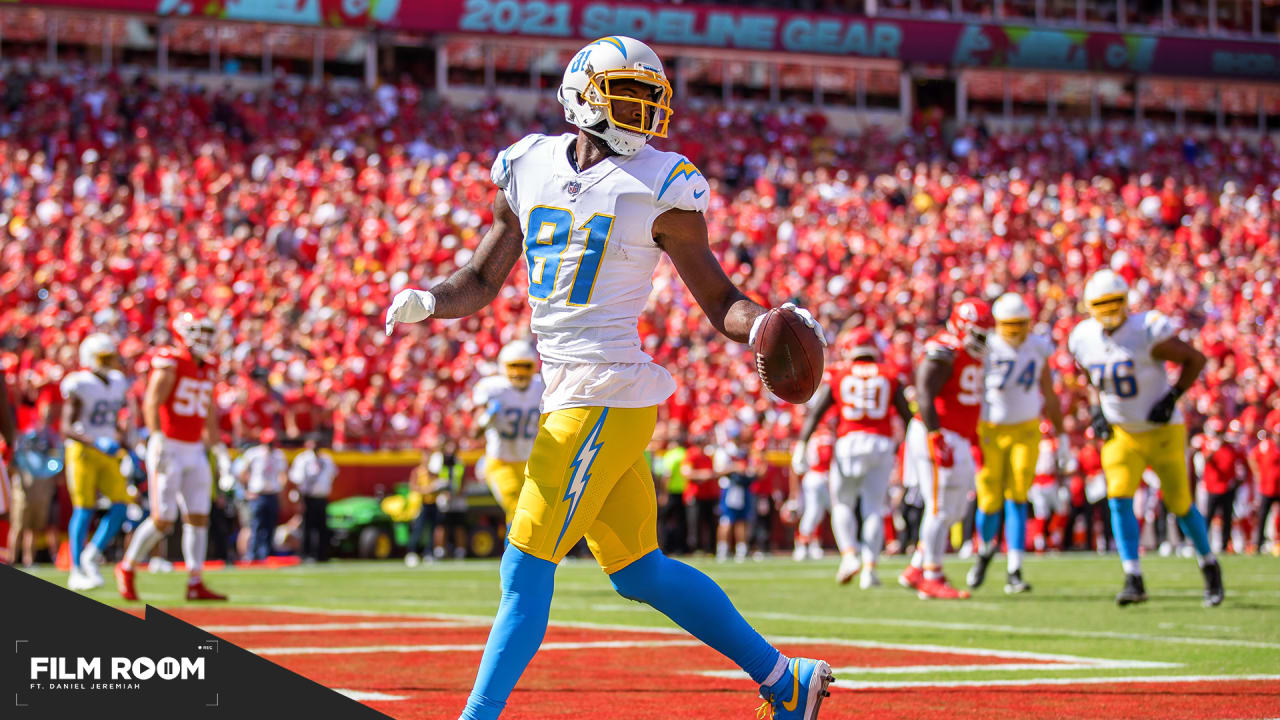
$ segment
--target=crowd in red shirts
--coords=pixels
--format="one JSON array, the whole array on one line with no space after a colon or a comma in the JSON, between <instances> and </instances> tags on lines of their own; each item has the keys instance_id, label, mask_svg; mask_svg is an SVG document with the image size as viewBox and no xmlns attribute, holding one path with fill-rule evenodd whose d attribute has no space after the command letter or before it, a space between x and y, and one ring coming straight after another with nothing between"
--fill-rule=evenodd
<instances>
[{"instance_id":1,"label":"crowd in red shirts","mask_svg":"<svg viewBox=\"0 0 1280 720\"><path fill-rule=\"evenodd\" d=\"M56 416L57 382L75 363L77 344L91 330L114 332L129 365L137 370L149 349L168 340L167 322L178 310L194 306L220 322L222 379L216 395L228 441L245 442L270 425L292 437L331 428L337 448L431 447L467 433L469 386L491 366L502 344L528 331L522 266L491 307L466 320L422 322L384 338L382 316L390 297L404 285L428 287L465 263L490 220L489 167L498 150L527 132L565 132L559 108L549 100L529 115L496 104L469 111L441 103L407 82L370 92L276 86L262 92L209 91L81 71L45 76L8 68L0 106L0 362L14 389L23 428ZM733 280L766 305L794 300L812 310L832 334L847 324L871 325L885 337L887 359L908 367L917 342L938 327L957 298L1020 290L1061 349L1054 360L1076 443L1085 443L1086 397L1065 348L1087 274L1109 264L1131 281L1137 307L1159 309L1179 319L1211 359L1204 376L1184 401L1194 430L1208 417L1231 418L1247 454L1266 430L1280 434L1280 278L1280 148L1252 137L1180 135L1132 126L1099 130L1049 122L997 134L975 126L949 137L928 126L899 139L871 126L851 135L834 130L821 113L680 107L662 147L685 153L710 180L714 198L707 214L713 248ZM666 261L639 329L645 346L680 382L664 413L699 436L729 422L751 428L756 448L788 449L804 413L763 392L747 348L719 338Z\"/></svg>"}]
</instances>

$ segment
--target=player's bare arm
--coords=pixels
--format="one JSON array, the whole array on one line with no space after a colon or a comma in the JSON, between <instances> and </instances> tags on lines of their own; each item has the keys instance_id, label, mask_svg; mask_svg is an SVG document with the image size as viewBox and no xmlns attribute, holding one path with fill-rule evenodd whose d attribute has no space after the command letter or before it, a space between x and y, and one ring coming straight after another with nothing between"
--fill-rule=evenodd
<instances>
[{"instance_id":1,"label":"player's bare arm","mask_svg":"<svg viewBox=\"0 0 1280 720\"><path fill-rule=\"evenodd\" d=\"M1206 363L1206 357L1197 349L1182 339L1175 337L1171 337L1152 347L1151 354L1154 359L1179 365L1181 369L1180 375L1174 386L1180 394L1189 389L1199 377Z\"/></svg>"},{"instance_id":2,"label":"player's bare arm","mask_svg":"<svg viewBox=\"0 0 1280 720\"><path fill-rule=\"evenodd\" d=\"M447 279L427 291L406 289L397 294L387 313L386 331L389 335L397 322L418 322L429 317L448 319L468 316L488 305L497 295L522 253L523 236L519 220L510 207L505 194L497 192L493 204L494 221L480 243L471 259Z\"/></svg>"},{"instance_id":3,"label":"player's bare arm","mask_svg":"<svg viewBox=\"0 0 1280 720\"><path fill-rule=\"evenodd\" d=\"M797 442L799 447L803 447L827 413L834 405L834 397L830 385L823 385L818 389L802 428Z\"/></svg>"},{"instance_id":4,"label":"player's bare arm","mask_svg":"<svg viewBox=\"0 0 1280 720\"><path fill-rule=\"evenodd\" d=\"M904 423L909 423L913 415L910 405L906 397L904 386L898 385L893 394L891 401L895 410Z\"/></svg>"},{"instance_id":5,"label":"player's bare arm","mask_svg":"<svg viewBox=\"0 0 1280 720\"><path fill-rule=\"evenodd\" d=\"M74 424L80 416L83 403L78 396L72 395L63 403L61 414L61 426L63 434L66 438L74 440L88 447L94 447L94 441L74 429Z\"/></svg>"},{"instance_id":6,"label":"player's bare arm","mask_svg":"<svg viewBox=\"0 0 1280 720\"><path fill-rule=\"evenodd\" d=\"M953 359L942 353L928 355L919 367L916 377L916 383L918 399L918 415L929 433L939 432L941 425L934 401L951 375L954 365Z\"/></svg>"},{"instance_id":7,"label":"player's bare arm","mask_svg":"<svg viewBox=\"0 0 1280 720\"><path fill-rule=\"evenodd\" d=\"M1056 434L1061 435L1065 432L1064 425L1064 414L1060 399L1057 395L1054 388L1053 373L1047 363L1041 370L1039 381L1040 388L1044 403L1044 412L1046 417L1052 425Z\"/></svg>"},{"instance_id":8,"label":"player's bare arm","mask_svg":"<svg viewBox=\"0 0 1280 720\"><path fill-rule=\"evenodd\" d=\"M143 409L143 419L150 434L156 435L161 432L159 413L160 408L168 399L173 390L176 383L177 374L175 369L171 367L162 367L154 369L149 377L144 396Z\"/></svg>"},{"instance_id":9,"label":"player's bare arm","mask_svg":"<svg viewBox=\"0 0 1280 720\"><path fill-rule=\"evenodd\" d=\"M700 212L672 209L659 216L653 223L653 239L670 257L677 271L714 327L728 338L738 342L747 343L755 319L767 310L750 300L732 283L709 248L708 233L704 215Z\"/></svg>"}]
</instances>

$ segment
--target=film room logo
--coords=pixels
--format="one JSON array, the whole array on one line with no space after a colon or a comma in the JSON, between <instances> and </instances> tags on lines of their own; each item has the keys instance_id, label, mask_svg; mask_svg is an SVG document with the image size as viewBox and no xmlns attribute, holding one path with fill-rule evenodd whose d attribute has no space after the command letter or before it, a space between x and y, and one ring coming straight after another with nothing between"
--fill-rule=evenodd
<instances>
[{"instance_id":1,"label":"film room logo","mask_svg":"<svg viewBox=\"0 0 1280 720\"><path fill-rule=\"evenodd\" d=\"M29 690L53 692L141 690L143 682L186 680L205 680L206 659L202 657L95 657L31 656L29 660Z\"/></svg>"}]
</instances>

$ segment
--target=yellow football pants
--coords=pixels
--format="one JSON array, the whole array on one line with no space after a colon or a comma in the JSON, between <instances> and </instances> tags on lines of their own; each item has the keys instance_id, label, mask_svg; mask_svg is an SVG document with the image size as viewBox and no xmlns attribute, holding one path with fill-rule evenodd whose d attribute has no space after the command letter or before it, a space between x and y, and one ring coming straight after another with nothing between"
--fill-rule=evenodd
<instances>
[{"instance_id":1,"label":"yellow football pants","mask_svg":"<svg viewBox=\"0 0 1280 720\"><path fill-rule=\"evenodd\" d=\"M526 462L509 462L493 457L485 457L485 479L494 497L504 512L506 524L510 528L525 476Z\"/></svg>"},{"instance_id":2,"label":"yellow football pants","mask_svg":"<svg viewBox=\"0 0 1280 720\"><path fill-rule=\"evenodd\" d=\"M590 549L606 573L615 573L658 547L656 527L657 510L653 479L642 452L650 441L656 422L656 406L643 408L566 408L543 415L527 466L526 475L508 535L511 544L532 556L557 563L585 536Z\"/></svg>"},{"instance_id":3,"label":"yellow football pants","mask_svg":"<svg viewBox=\"0 0 1280 720\"><path fill-rule=\"evenodd\" d=\"M1141 484L1144 471L1149 466L1160 479L1163 502L1169 511L1178 516L1185 514L1192 506L1186 454L1186 427L1182 424L1171 424L1150 431L1131 433L1117 426L1113 427L1113 436L1102 448L1101 461L1107 484L1108 497L1131 498Z\"/></svg>"},{"instance_id":4,"label":"yellow football pants","mask_svg":"<svg viewBox=\"0 0 1280 720\"><path fill-rule=\"evenodd\" d=\"M68 484L68 489L74 508L95 508L96 498L99 492L112 503L124 503L128 501L126 481L119 469L119 460L73 440L67 440L65 444L65 471Z\"/></svg>"},{"instance_id":5,"label":"yellow football pants","mask_svg":"<svg viewBox=\"0 0 1280 720\"><path fill-rule=\"evenodd\" d=\"M1006 499L1019 503L1026 503L1028 491L1034 480L1041 436L1039 419L1007 425L999 425L983 422L979 424L979 438L984 461L976 477L977 508L988 514L1000 512Z\"/></svg>"}]
</instances>

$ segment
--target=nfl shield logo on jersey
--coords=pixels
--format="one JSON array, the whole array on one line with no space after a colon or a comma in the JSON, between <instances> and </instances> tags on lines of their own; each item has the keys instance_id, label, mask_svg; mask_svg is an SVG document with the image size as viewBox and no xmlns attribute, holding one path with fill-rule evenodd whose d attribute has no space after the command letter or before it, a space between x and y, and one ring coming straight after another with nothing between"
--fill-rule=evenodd
<instances>
[{"instance_id":1,"label":"nfl shield logo on jersey","mask_svg":"<svg viewBox=\"0 0 1280 720\"><path fill-rule=\"evenodd\" d=\"M567 183L564 190L571 196L576 196L581 190L581 185L576 179Z\"/></svg>"}]
</instances>

